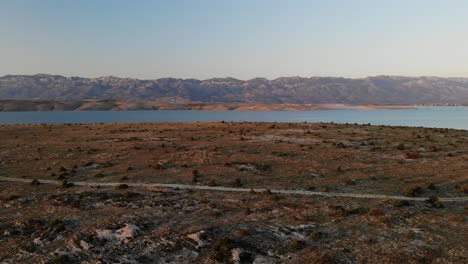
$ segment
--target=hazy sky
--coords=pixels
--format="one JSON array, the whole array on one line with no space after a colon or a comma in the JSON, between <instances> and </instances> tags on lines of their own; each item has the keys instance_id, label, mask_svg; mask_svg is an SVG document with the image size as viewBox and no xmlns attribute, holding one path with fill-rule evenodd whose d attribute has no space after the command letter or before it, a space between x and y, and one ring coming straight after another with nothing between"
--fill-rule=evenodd
<instances>
[{"instance_id":1,"label":"hazy sky","mask_svg":"<svg viewBox=\"0 0 468 264\"><path fill-rule=\"evenodd\" d=\"M457 0L259 0L56 0L0 0L0 75L47 73L73 76L94 77L108 75L148 79L164 77L198 78L225 77L229 76L244 79L256 77L276 78L282 76L328 76L361 77L379 74L417 76L424 75L468 77L468 0Z\"/></svg>"}]
</instances>

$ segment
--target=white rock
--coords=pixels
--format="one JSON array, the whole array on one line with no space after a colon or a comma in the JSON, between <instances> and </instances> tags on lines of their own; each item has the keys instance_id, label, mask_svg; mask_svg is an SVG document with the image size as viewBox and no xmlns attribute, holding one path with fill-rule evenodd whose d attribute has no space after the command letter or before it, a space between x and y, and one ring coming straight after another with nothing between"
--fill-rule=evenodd
<instances>
[{"instance_id":1,"label":"white rock","mask_svg":"<svg viewBox=\"0 0 468 264\"><path fill-rule=\"evenodd\" d=\"M126 226L122 228L117 230L115 236L118 239L122 241L128 241L129 238L132 238L139 234L140 229L134 225L130 224L126 224Z\"/></svg>"},{"instance_id":2,"label":"white rock","mask_svg":"<svg viewBox=\"0 0 468 264\"><path fill-rule=\"evenodd\" d=\"M231 258L232 262L236 264L239 264L240 262L240 257L242 250L239 248L235 248L231 250L232 257Z\"/></svg>"},{"instance_id":3,"label":"white rock","mask_svg":"<svg viewBox=\"0 0 468 264\"><path fill-rule=\"evenodd\" d=\"M97 238L102 239L109 240L113 240L115 237L112 231L107 229L101 230L103 229L98 229L96 230Z\"/></svg>"},{"instance_id":4,"label":"white rock","mask_svg":"<svg viewBox=\"0 0 468 264\"><path fill-rule=\"evenodd\" d=\"M196 243L196 247L197 249L206 245L206 243L201 239L201 235L205 233L205 231L201 230L203 231L196 232L198 233L188 234L186 237L192 240Z\"/></svg>"},{"instance_id":5,"label":"white rock","mask_svg":"<svg viewBox=\"0 0 468 264\"><path fill-rule=\"evenodd\" d=\"M114 231L107 229L98 229L96 230L97 238L100 239L104 239L110 241L117 241L126 243L130 239L138 235L139 231L140 231L138 227L134 225L130 224L126 224L125 227L119 229L114 232Z\"/></svg>"},{"instance_id":6,"label":"white rock","mask_svg":"<svg viewBox=\"0 0 468 264\"><path fill-rule=\"evenodd\" d=\"M92 246L86 242L82 240L80 242L80 247L85 250L90 250L88 249Z\"/></svg>"},{"instance_id":7,"label":"white rock","mask_svg":"<svg viewBox=\"0 0 468 264\"><path fill-rule=\"evenodd\" d=\"M34 239L33 242L35 244L39 246L43 246L44 244L40 237L38 237Z\"/></svg>"},{"instance_id":8,"label":"white rock","mask_svg":"<svg viewBox=\"0 0 468 264\"><path fill-rule=\"evenodd\" d=\"M252 263L255 264L269 264L273 262L269 257L260 255L257 255Z\"/></svg>"}]
</instances>

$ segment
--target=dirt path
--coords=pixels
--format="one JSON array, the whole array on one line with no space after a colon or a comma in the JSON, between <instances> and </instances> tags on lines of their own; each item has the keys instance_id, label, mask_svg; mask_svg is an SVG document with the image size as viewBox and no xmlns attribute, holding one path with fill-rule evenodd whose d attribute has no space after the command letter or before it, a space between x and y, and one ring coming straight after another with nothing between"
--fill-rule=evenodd
<instances>
[{"instance_id":1,"label":"dirt path","mask_svg":"<svg viewBox=\"0 0 468 264\"><path fill-rule=\"evenodd\" d=\"M217 186L202 186L194 185L174 184L152 183L126 183L112 182L108 183L96 182L74 182L72 183L78 186L105 186L114 187L124 183L130 187L155 187L174 188L183 189L206 190L214 191L235 192L249 192L253 190L256 192L263 192L268 189L234 188ZM411 201L426 201L428 197L411 197L387 195L362 194L350 193L319 192L300 190L290 190L272 189L271 193L298 195L315 196L338 197L356 198L379 199L391 199ZM18 182L31 183L32 179L7 177L0 176L0 181ZM468 197L453 197L451 198L439 198L440 201L445 202L464 202L468 201ZM57 185L62 185L61 181L48 180L38 179L40 183L52 184Z\"/></svg>"}]
</instances>

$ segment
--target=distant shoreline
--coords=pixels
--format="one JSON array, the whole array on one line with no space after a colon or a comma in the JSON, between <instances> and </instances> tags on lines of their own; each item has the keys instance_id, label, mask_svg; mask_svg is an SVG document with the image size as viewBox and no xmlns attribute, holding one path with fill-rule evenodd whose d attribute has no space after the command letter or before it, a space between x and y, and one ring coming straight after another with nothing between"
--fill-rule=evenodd
<instances>
[{"instance_id":1,"label":"distant shoreline","mask_svg":"<svg viewBox=\"0 0 468 264\"><path fill-rule=\"evenodd\" d=\"M15 112L38 111L139 111L143 110L154 111L182 110L205 111L303 111L326 110L409 110L416 109L412 105L359 105L337 104L260 104L232 103L228 104L218 103L201 103L197 102L185 103L163 103L151 101L145 102L133 102L117 100L97 100L75 101L18 100L0 100L0 112Z\"/></svg>"}]
</instances>

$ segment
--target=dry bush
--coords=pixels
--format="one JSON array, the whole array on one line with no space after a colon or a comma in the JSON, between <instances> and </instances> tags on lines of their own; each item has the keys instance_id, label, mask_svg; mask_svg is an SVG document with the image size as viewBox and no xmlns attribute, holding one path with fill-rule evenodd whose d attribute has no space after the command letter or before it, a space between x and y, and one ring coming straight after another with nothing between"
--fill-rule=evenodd
<instances>
[{"instance_id":1,"label":"dry bush","mask_svg":"<svg viewBox=\"0 0 468 264\"><path fill-rule=\"evenodd\" d=\"M415 187L409 188L403 191L403 195L404 195L408 197L414 197L421 193L422 189L420 186L413 186Z\"/></svg>"},{"instance_id":2,"label":"dry bush","mask_svg":"<svg viewBox=\"0 0 468 264\"><path fill-rule=\"evenodd\" d=\"M438 151L437 147L433 146L430 146L428 149L429 152L437 152Z\"/></svg>"},{"instance_id":3,"label":"dry bush","mask_svg":"<svg viewBox=\"0 0 468 264\"><path fill-rule=\"evenodd\" d=\"M119 185L115 187L118 189L126 189L130 187L126 184L119 184Z\"/></svg>"},{"instance_id":4,"label":"dry bush","mask_svg":"<svg viewBox=\"0 0 468 264\"><path fill-rule=\"evenodd\" d=\"M468 184L463 184L460 188L464 193L468 193Z\"/></svg>"},{"instance_id":5,"label":"dry bush","mask_svg":"<svg viewBox=\"0 0 468 264\"><path fill-rule=\"evenodd\" d=\"M442 208L444 207L442 203L438 198L437 196L433 195L432 195L425 201L428 203L433 207L436 208Z\"/></svg>"},{"instance_id":6,"label":"dry bush","mask_svg":"<svg viewBox=\"0 0 468 264\"><path fill-rule=\"evenodd\" d=\"M242 185L242 183L240 178L236 178L233 182L233 187L241 187Z\"/></svg>"},{"instance_id":7,"label":"dry bush","mask_svg":"<svg viewBox=\"0 0 468 264\"><path fill-rule=\"evenodd\" d=\"M36 185L40 185L40 182L36 179L35 179L31 181L31 185L38 186Z\"/></svg>"},{"instance_id":8,"label":"dry bush","mask_svg":"<svg viewBox=\"0 0 468 264\"><path fill-rule=\"evenodd\" d=\"M369 214L372 216L379 216L383 214L381 210L378 208L372 208L369 210Z\"/></svg>"},{"instance_id":9,"label":"dry bush","mask_svg":"<svg viewBox=\"0 0 468 264\"><path fill-rule=\"evenodd\" d=\"M217 184L215 180L213 179L211 180L207 183L207 185L212 187L217 186Z\"/></svg>"},{"instance_id":10,"label":"dry bush","mask_svg":"<svg viewBox=\"0 0 468 264\"><path fill-rule=\"evenodd\" d=\"M330 254L324 253L312 248L306 248L296 253L293 259L288 263L293 264L324 264L335 263L335 262L333 258Z\"/></svg>"},{"instance_id":11,"label":"dry bush","mask_svg":"<svg viewBox=\"0 0 468 264\"><path fill-rule=\"evenodd\" d=\"M211 258L219 262L224 263L229 263L231 260L231 250L235 247L235 243L231 238L227 237L221 237L212 243L210 255Z\"/></svg>"},{"instance_id":12,"label":"dry bush","mask_svg":"<svg viewBox=\"0 0 468 264\"><path fill-rule=\"evenodd\" d=\"M405 156L407 160L408 159L418 159L420 156L418 152L414 151L410 152L407 152Z\"/></svg>"},{"instance_id":13,"label":"dry bush","mask_svg":"<svg viewBox=\"0 0 468 264\"><path fill-rule=\"evenodd\" d=\"M436 188L435 184L431 182L431 184L430 182L427 186L427 188L431 190L435 190Z\"/></svg>"},{"instance_id":14,"label":"dry bush","mask_svg":"<svg viewBox=\"0 0 468 264\"><path fill-rule=\"evenodd\" d=\"M303 242L298 240L290 240L287 247L289 253L298 251L304 248L305 246Z\"/></svg>"}]
</instances>

